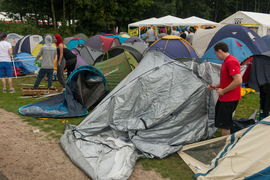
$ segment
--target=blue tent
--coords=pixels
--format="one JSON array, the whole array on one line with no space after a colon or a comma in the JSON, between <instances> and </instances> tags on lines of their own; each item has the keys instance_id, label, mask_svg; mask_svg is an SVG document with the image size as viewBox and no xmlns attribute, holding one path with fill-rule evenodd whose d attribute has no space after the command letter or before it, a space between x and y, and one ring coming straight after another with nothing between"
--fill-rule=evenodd
<instances>
[{"instance_id":1,"label":"blue tent","mask_svg":"<svg viewBox=\"0 0 270 180\"><path fill-rule=\"evenodd\" d=\"M262 37L262 38L268 46L269 51L270 49L270 35L266 35Z\"/></svg>"},{"instance_id":2,"label":"blue tent","mask_svg":"<svg viewBox=\"0 0 270 180\"><path fill-rule=\"evenodd\" d=\"M156 41L149 47L148 51L157 50L163 53L172 59L180 58L184 57L191 58L199 59L192 45L182 38L178 36L172 35L168 35L161 38Z\"/></svg>"},{"instance_id":3,"label":"blue tent","mask_svg":"<svg viewBox=\"0 0 270 180\"><path fill-rule=\"evenodd\" d=\"M253 55L253 54L247 46L241 41L235 38L226 38L218 42L224 42L228 45L229 49L229 53L238 59L240 63L246 59L247 58ZM213 48L215 44L209 49L208 49L202 57L201 60L203 63L206 59L207 61L215 63L220 64L224 61L219 60L216 56Z\"/></svg>"},{"instance_id":4,"label":"blue tent","mask_svg":"<svg viewBox=\"0 0 270 180\"><path fill-rule=\"evenodd\" d=\"M104 35L105 37L118 38L121 44L127 40L128 38L127 37L123 37L111 34L106 34Z\"/></svg>"},{"instance_id":5,"label":"blue tent","mask_svg":"<svg viewBox=\"0 0 270 180\"><path fill-rule=\"evenodd\" d=\"M216 33L213 37L208 46L205 52L212 47L213 47L213 45L222 40L229 37L235 38L243 42L249 49L253 54L260 54L269 50L267 45L262 38L253 31L247 27L241 25L233 24L231 25L227 25L223 27L218 31Z\"/></svg>"},{"instance_id":6,"label":"blue tent","mask_svg":"<svg viewBox=\"0 0 270 180\"><path fill-rule=\"evenodd\" d=\"M14 51L13 49L13 54L17 54L21 52L25 52L31 54L32 52L35 48L43 39L44 38L40 35L35 35L29 34L31 35L27 35L22 38L18 41L17 42Z\"/></svg>"},{"instance_id":7,"label":"blue tent","mask_svg":"<svg viewBox=\"0 0 270 180\"><path fill-rule=\"evenodd\" d=\"M74 48L77 48L75 47L79 44L84 44L85 42L82 38L78 37L73 37L75 38L71 39L67 45L67 48L70 50Z\"/></svg>"},{"instance_id":8,"label":"blue tent","mask_svg":"<svg viewBox=\"0 0 270 180\"><path fill-rule=\"evenodd\" d=\"M89 65L84 65L75 69L69 77L67 81L66 87L66 91L60 94L38 102L20 107L18 110L22 115L40 117L73 117L82 116L88 114L88 109L103 99L107 95L108 91L106 80L102 73L94 67Z\"/></svg>"},{"instance_id":9,"label":"blue tent","mask_svg":"<svg viewBox=\"0 0 270 180\"><path fill-rule=\"evenodd\" d=\"M23 72L28 73L32 73L40 67L35 66L34 63L36 57L35 57L30 54L25 52L22 52L17 54L14 57L14 62L16 67L20 68Z\"/></svg>"}]
</instances>

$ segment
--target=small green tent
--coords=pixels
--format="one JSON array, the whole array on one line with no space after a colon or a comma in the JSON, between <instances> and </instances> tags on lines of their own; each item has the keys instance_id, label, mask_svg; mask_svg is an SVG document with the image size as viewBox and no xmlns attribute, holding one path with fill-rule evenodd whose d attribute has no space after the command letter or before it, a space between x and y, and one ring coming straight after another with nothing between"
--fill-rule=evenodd
<instances>
[{"instance_id":1,"label":"small green tent","mask_svg":"<svg viewBox=\"0 0 270 180\"><path fill-rule=\"evenodd\" d=\"M133 55L131 55L128 51L124 51L124 52L112 58L102 62L97 63L93 66L95 67L101 71L105 77L106 77L108 86L110 91L113 89L135 68L138 64L137 60L135 59Z\"/></svg>"}]
</instances>

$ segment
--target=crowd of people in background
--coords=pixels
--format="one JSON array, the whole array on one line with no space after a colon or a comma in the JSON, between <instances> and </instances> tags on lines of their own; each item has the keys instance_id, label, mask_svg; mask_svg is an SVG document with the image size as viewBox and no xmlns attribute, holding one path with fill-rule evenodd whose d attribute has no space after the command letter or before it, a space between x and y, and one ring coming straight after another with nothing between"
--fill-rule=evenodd
<instances>
[{"instance_id":1,"label":"crowd of people in background","mask_svg":"<svg viewBox=\"0 0 270 180\"><path fill-rule=\"evenodd\" d=\"M154 29L154 27L155 26L151 25L149 30L147 31L145 36L147 37L148 41L148 43L147 41L149 48L157 39L157 33Z\"/></svg>"},{"instance_id":2,"label":"crowd of people in background","mask_svg":"<svg viewBox=\"0 0 270 180\"><path fill-rule=\"evenodd\" d=\"M158 38L161 38L167 35L168 35L165 29L167 28L155 28L152 24L149 29L146 31L145 36L146 42L149 48ZM184 28L179 28L175 26L172 26L170 31L169 35L173 35L178 36L184 39L190 43L192 46L194 34L195 33L195 29L193 28L189 28L186 32L186 29Z\"/></svg>"}]
</instances>

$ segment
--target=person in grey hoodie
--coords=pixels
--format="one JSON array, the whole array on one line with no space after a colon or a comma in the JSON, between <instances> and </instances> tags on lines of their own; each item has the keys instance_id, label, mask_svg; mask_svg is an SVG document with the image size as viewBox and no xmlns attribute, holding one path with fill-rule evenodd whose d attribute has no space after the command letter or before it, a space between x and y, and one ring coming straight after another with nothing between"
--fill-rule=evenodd
<instances>
[{"instance_id":1,"label":"person in grey hoodie","mask_svg":"<svg viewBox=\"0 0 270 180\"><path fill-rule=\"evenodd\" d=\"M35 62L42 56L41 68L40 69L36 80L34 86L34 88L38 88L41 81L47 73L48 81L48 90L52 85L52 80L54 69L54 60L57 54L56 49L56 47L52 46L52 37L49 35L48 34L45 38L45 45L41 47L39 52L35 60Z\"/></svg>"}]
</instances>

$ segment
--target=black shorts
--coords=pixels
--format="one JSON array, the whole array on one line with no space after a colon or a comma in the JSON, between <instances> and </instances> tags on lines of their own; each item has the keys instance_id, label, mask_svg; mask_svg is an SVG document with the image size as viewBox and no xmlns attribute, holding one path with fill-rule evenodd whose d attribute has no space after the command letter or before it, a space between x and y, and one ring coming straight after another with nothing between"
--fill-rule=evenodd
<instances>
[{"instance_id":1,"label":"black shorts","mask_svg":"<svg viewBox=\"0 0 270 180\"><path fill-rule=\"evenodd\" d=\"M220 128L226 129L230 129L232 122L232 115L235 110L237 106L239 101L229 101L231 102L220 101L218 100L216 104L215 111L215 127Z\"/></svg>"}]
</instances>

